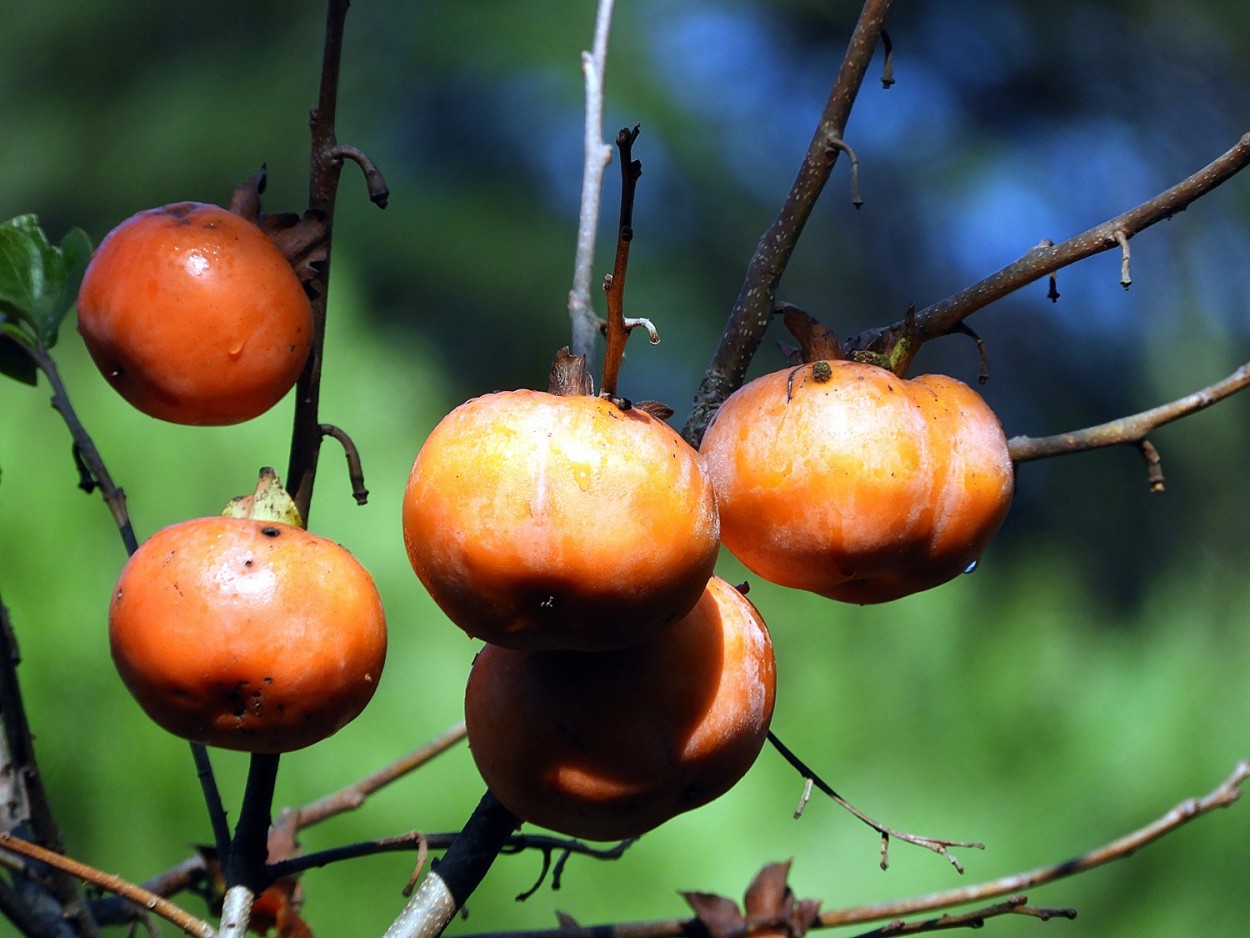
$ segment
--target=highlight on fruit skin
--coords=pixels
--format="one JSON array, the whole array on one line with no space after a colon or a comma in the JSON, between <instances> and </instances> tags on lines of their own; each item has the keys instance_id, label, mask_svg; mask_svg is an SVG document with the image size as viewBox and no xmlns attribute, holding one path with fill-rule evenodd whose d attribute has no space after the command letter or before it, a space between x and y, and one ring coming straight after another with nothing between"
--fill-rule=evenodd
<instances>
[{"instance_id":1,"label":"highlight on fruit skin","mask_svg":"<svg viewBox=\"0 0 1250 938\"><path fill-rule=\"evenodd\" d=\"M219 748L277 754L305 747L334 734L361 713L374 694L385 662L387 636L383 605L371 576L345 548L296 526L258 519L209 517L180 522L155 533L127 562L114 589L108 617L111 654L124 684L150 718L172 734Z\"/></svg>"},{"instance_id":2,"label":"highlight on fruit skin","mask_svg":"<svg viewBox=\"0 0 1250 938\"><path fill-rule=\"evenodd\" d=\"M698 454L666 424L640 409L624 409L600 397L517 390L484 395L458 406L437 425L416 457L403 499L402 521L405 545L415 572L446 616L470 635L507 647L603 650L633 644L687 614L699 599L713 570L719 547L719 520L713 491Z\"/></svg>"},{"instance_id":3,"label":"highlight on fruit skin","mask_svg":"<svg viewBox=\"0 0 1250 938\"><path fill-rule=\"evenodd\" d=\"M904 380L882 367L850 361L821 361L768 374L745 385L723 402L700 446L718 496L724 545L754 573L780 585L812 591L836 600L862 604L889 601L949 581L975 564L1007 515L1014 489L1014 469L1003 430L995 414L975 391L955 379L935 374Z\"/></svg>"},{"instance_id":4,"label":"highlight on fruit skin","mask_svg":"<svg viewBox=\"0 0 1250 938\"><path fill-rule=\"evenodd\" d=\"M775 702L776 678L772 644L759 612L739 591L719 577L713 577L696 607L683 619L636 646L606 652L524 651L487 645L474 661L466 691L465 712L470 750L484 780L499 802L524 820L569 836L594 840L615 840L642 834L678 814L706 804L732 788L753 764L765 741Z\"/></svg>"},{"instance_id":5,"label":"highlight on fruit skin","mask_svg":"<svg viewBox=\"0 0 1250 938\"><path fill-rule=\"evenodd\" d=\"M185 425L221 425L241 423L266 412L291 389L305 365L313 337L312 311L307 294L284 255L255 224L218 206L184 201L140 212L120 223L98 245L85 272L78 296L78 329L96 365L109 383L132 405L150 416Z\"/></svg>"}]
</instances>

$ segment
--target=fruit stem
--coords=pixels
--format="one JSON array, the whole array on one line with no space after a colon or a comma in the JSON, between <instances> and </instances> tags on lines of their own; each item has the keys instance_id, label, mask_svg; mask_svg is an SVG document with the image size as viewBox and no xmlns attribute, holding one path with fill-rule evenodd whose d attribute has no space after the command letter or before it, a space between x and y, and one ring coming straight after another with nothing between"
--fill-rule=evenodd
<instances>
[{"instance_id":1,"label":"fruit stem","mask_svg":"<svg viewBox=\"0 0 1250 938\"><path fill-rule=\"evenodd\" d=\"M616 143L620 153L622 187L617 247L613 273L603 282L607 300L606 347L600 393L602 397L615 398L620 370L630 330L623 313L623 296L630 246L633 238L632 217L637 181L642 172L641 162L632 158L632 146L641 129L636 124L632 129L624 128L617 134Z\"/></svg>"},{"instance_id":2,"label":"fruit stem","mask_svg":"<svg viewBox=\"0 0 1250 938\"><path fill-rule=\"evenodd\" d=\"M481 882L500 851L520 823L519 819L504 807L487 790L460 833L456 836L436 869L428 873L399 916L386 931L384 938L432 938L442 933L457 911Z\"/></svg>"},{"instance_id":3,"label":"fruit stem","mask_svg":"<svg viewBox=\"0 0 1250 938\"><path fill-rule=\"evenodd\" d=\"M271 823L272 804L279 761L278 754L252 753L247 780L238 822L225 864L227 889L241 885L257 896L269 885L272 877L266 866L268 855L268 836Z\"/></svg>"}]
</instances>

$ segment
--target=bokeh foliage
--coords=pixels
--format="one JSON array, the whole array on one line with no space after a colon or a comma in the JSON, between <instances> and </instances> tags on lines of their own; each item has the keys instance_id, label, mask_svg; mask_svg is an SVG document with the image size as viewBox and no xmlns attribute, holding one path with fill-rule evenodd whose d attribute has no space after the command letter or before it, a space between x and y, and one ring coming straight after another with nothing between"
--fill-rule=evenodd
<instances>
[{"instance_id":1,"label":"bokeh foliage","mask_svg":"<svg viewBox=\"0 0 1250 938\"><path fill-rule=\"evenodd\" d=\"M773 628L781 672L776 731L862 809L906 830L986 841L988 851L961 855L974 881L1061 858L1106 840L1213 786L1249 748L1250 596L1245 516L1250 400L1235 399L1156 433L1169 489L1152 497L1136 454L1111 450L1021 467L1013 515L974 576L884 608L849 608L753 582L752 596ZM588 43L594 4L356 2L349 17L338 135L372 154L391 183L391 207L378 213L348 166L336 233L323 417L350 430L362 450L372 500L356 508L338 454L327 444L310 525L347 545L376 574L392 623L392 653L377 697L363 718L326 743L283 760L278 801L297 805L350 781L456 722L473 645L440 617L407 567L398 528L400 492L413 456L438 417L470 394L543 382L552 353L564 343L581 155L580 50ZM890 23L898 83L886 93L869 80L847 131L862 163L865 208L854 211L841 164L784 280L782 294L848 333L896 319L1009 262L1043 238L1061 239L1152 196L1226 149L1245 129L1250 17L1240 4L956 0L899 6ZM0 26L0 217L37 212L54 242L79 225L96 240L130 212L181 198L220 201L262 161L270 167L269 209L303 207L307 109L315 95L323 11L308 2L107 5L61 0L5 7ZM781 200L833 76L858 3L645 1L620 5L609 63L607 128L642 123L636 154L643 160L626 311L656 319L664 344L630 348L622 391L671 403L681 421L755 243ZM67 435L40 388L0 382L0 594L15 618L39 756L73 855L138 880L178 861L209 836L186 746L146 723L108 663L103 609L125 552L100 500L79 493ZM1058 305L1040 283L972 318L993 356L986 396L1011 434L1060 432L1148 407L1214 381L1250 357L1250 295L1245 281L1250 183L1237 178L1180 216L1133 239L1133 290L1120 289L1118 255L1101 256L1060 274ZM685 915L678 888L738 894L761 863L793 856L797 892L843 906L958 885L939 859L896 844L889 873L876 869L876 838L827 802L790 821L800 781L768 750L744 783L716 804L666 825L614 864L570 863L561 892L512 903L538 873L536 858L501 859L457 931L548 925L557 906L585 923ZM257 467L285 466L290 404L234 430L169 427L132 412L103 384L68 325L56 350L72 395L129 502L140 536L250 490ZM1244 923L1248 820L1241 805L1120 864L1037 892L1033 902L1080 907L1077 923L992 922L998 935L1057 928L1073 935L1237 934ZM481 790L463 747L344 818L307 833L308 847L461 824ZM391 855L308 875L308 915L319 935L378 934L399 907L411 858ZM925 350L918 365L974 380L975 349L955 338ZM217 756L228 805L237 806L244 762ZM609 197L600 244L606 270L614 208ZM781 365L766 346L755 371ZM724 575L746 576L727 556Z\"/></svg>"}]
</instances>

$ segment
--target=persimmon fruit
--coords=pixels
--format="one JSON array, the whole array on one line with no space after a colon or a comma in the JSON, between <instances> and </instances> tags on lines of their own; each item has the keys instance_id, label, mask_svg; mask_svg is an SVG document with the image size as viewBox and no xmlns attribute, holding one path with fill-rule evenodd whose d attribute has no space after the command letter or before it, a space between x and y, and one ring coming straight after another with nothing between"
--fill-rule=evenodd
<instances>
[{"instance_id":1,"label":"persimmon fruit","mask_svg":"<svg viewBox=\"0 0 1250 938\"><path fill-rule=\"evenodd\" d=\"M309 354L314 329L309 298L284 255L253 222L217 206L185 201L137 213L119 224L98 245L85 272L78 296L78 329L98 369L123 398L144 413L171 422L196 425L236 424L257 416L276 404L296 382Z\"/></svg>"},{"instance_id":2,"label":"persimmon fruit","mask_svg":"<svg viewBox=\"0 0 1250 938\"><path fill-rule=\"evenodd\" d=\"M345 548L296 526L257 519L210 517L180 522L155 533L127 562L114 589L109 611L109 632L112 655L123 682L149 717L174 735L217 747L263 753L280 753L302 748L331 735L359 715L374 694L384 663L387 639L383 605L370 574Z\"/></svg>"},{"instance_id":3,"label":"persimmon fruit","mask_svg":"<svg viewBox=\"0 0 1250 938\"><path fill-rule=\"evenodd\" d=\"M724 545L755 574L780 585L808 590L838 600L862 604L888 601L945 583L975 564L1009 512L1015 477L1006 439L996 415L976 392L956 379L935 374L904 380L883 367L851 361L819 361L756 378L728 397L709 426L700 447L718 497Z\"/></svg>"},{"instance_id":4,"label":"persimmon fruit","mask_svg":"<svg viewBox=\"0 0 1250 938\"><path fill-rule=\"evenodd\" d=\"M437 604L467 634L507 647L601 650L632 644L679 619L694 607L712 573L719 547L719 523L714 494L698 454L663 422L638 408L625 409L601 397L520 390L488 394L459 405L436 426L416 457L403 499L402 525L411 565Z\"/></svg>"},{"instance_id":5,"label":"persimmon fruit","mask_svg":"<svg viewBox=\"0 0 1250 938\"><path fill-rule=\"evenodd\" d=\"M609 841L642 834L680 813L704 805L730 789L751 767L764 743L774 707L776 684L775 664L769 633L757 610L735 587L713 576L692 612L640 644L612 651L515 650L487 644L473 663L466 691L465 714L470 749L481 774L496 799L521 819L569 836Z\"/></svg>"}]
</instances>

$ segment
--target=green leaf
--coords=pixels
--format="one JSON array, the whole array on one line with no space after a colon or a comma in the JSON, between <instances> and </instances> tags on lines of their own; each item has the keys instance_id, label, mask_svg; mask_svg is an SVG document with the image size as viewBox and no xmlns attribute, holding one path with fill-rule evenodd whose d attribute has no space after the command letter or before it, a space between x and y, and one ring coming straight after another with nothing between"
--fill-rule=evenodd
<instances>
[{"instance_id":1,"label":"green leaf","mask_svg":"<svg viewBox=\"0 0 1250 938\"><path fill-rule=\"evenodd\" d=\"M75 303L79 286L91 254L91 242L82 230L76 228L67 233L60 246L52 246L34 214L25 214L0 224L0 323L7 319L29 325L38 344L45 348L54 344L59 327L66 314Z\"/></svg>"}]
</instances>

